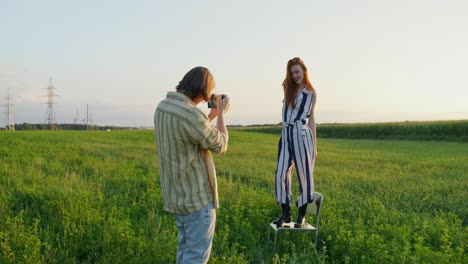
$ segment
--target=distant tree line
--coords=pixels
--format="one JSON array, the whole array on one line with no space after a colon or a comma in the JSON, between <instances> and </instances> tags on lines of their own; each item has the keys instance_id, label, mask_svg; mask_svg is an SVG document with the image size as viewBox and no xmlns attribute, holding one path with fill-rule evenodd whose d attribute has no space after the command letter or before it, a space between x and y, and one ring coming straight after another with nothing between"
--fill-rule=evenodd
<instances>
[{"instance_id":1,"label":"distant tree line","mask_svg":"<svg viewBox=\"0 0 468 264\"><path fill-rule=\"evenodd\" d=\"M59 130L123 130L136 129L133 127L127 127L111 126L107 126L91 125L87 126L86 124L57 124L55 128ZM15 130L51 130L51 127L47 124L39 124L25 123L21 123L19 124L15 124Z\"/></svg>"},{"instance_id":2,"label":"distant tree line","mask_svg":"<svg viewBox=\"0 0 468 264\"><path fill-rule=\"evenodd\" d=\"M337 138L360 139L368 139L421 140L448 141L468 142L468 120L450 120L446 121L414 121L396 122L374 123L368 123L342 124L338 123L332 124L317 124L317 137L322 138ZM275 125L268 127L269 126L247 127L243 129L247 131L258 132L280 135L282 130L282 126Z\"/></svg>"},{"instance_id":3,"label":"distant tree line","mask_svg":"<svg viewBox=\"0 0 468 264\"><path fill-rule=\"evenodd\" d=\"M227 127L234 128L243 128L260 127L274 127L276 126L281 127L283 123L284 122L280 122L276 124L256 124L240 125L242 124L227 125Z\"/></svg>"}]
</instances>

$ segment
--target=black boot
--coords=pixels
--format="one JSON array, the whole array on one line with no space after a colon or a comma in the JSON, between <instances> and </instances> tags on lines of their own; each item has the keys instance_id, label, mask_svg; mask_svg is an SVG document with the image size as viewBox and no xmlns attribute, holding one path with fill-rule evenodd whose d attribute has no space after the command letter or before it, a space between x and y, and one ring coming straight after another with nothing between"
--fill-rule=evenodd
<instances>
[{"instance_id":1,"label":"black boot","mask_svg":"<svg viewBox=\"0 0 468 264\"><path fill-rule=\"evenodd\" d=\"M282 214L276 221L272 222L278 226L276 227L281 227L285 224L283 223L290 223L291 221L291 209L289 205L285 204L281 204L282 208Z\"/></svg>"},{"instance_id":2,"label":"black boot","mask_svg":"<svg viewBox=\"0 0 468 264\"><path fill-rule=\"evenodd\" d=\"M307 203L300 207L299 206L298 214L295 225L293 226L296 228L305 228L307 223L306 219L306 215Z\"/></svg>"}]
</instances>

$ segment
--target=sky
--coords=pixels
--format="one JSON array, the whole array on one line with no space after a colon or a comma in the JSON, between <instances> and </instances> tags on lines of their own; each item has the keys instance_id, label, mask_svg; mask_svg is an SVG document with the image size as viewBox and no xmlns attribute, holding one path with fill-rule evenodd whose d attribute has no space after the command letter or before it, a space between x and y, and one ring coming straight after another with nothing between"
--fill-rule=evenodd
<instances>
[{"instance_id":1,"label":"sky","mask_svg":"<svg viewBox=\"0 0 468 264\"><path fill-rule=\"evenodd\" d=\"M225 118L229 125L269 124L280 122L283 93L281 84L285 76L287 61L293 57L301 57L307 65L311 81L317 92L316 123L342 123L468 119L468 15L468 0L397 0L389 1L377 0L239 1L120 1L116 0L48 1L0 0L0 104L4 104L9 89L13 104L13 118L16 123L45 123L46 109L46 88L51 77L57 93L55 109L58 123L83 122L87 104L93 123L101 125L140 126L153 126L153 114L157 105L169 91L173 91L186 72L197 66L206 66L212 73L216 82L215 93L229 94L231 106ZM204 103L199 108L209 112Z\"/></svg>"}]
</instances>

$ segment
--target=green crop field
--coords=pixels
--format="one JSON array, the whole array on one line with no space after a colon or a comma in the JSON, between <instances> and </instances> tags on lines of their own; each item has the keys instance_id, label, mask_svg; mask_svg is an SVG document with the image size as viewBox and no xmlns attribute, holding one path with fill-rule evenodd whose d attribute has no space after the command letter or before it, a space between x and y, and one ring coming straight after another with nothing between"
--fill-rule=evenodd
<instances>
[{"instance_id":1,"label":"green crop field","mask_svg":"<svg viewBox=\"0 0 468 264\"><path fill-rule=\"evenodd\" d=\"M316 190L324 194L317 251L313 249L314 233L283 232L279 235L276 255L271 256L272 242L268 240L269 223L280 214L280 206L276 204L274 194L274 179L279 135L239 130L231 130L228 154L214 157L218 172L221 208L217 211L218 217L212 255L210 263L468 263L468 144L461 142L433 141L346 139L319 138L315 177ZM24 131L10 132L0 131L0 263L174 263L177 244L177 233L174 217L162 210L154 131L81 132L77 131ZM297 179L293 177L293 186L298 189Z\"/></svg>"},{"instance_id":2,"label":"green crop field","mask_svg":"<svg viewBox=\"0 0 468 264\"><path fill-rule=\"evenodd\" d=\"M468 120L452 120L448 121L425 121L373 123L345 124L319 124L317 127L317 136L323 138L338 138L361 139L381 139L404 140L430 140L443 141L468 142ZM256 132L275 134L280 134L283 126L277 125L274 126L240 127L240 129Z\"/></svg>"}]
</instances>

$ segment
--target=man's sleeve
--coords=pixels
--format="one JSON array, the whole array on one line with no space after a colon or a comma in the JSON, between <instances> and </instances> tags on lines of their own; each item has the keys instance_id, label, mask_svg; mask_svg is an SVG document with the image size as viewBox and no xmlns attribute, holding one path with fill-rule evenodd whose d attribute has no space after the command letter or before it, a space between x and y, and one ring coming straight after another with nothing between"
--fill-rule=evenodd
<instances>
[{"instance_id":1,"label":"man's sleeve","mask_svg":"<svg viewBox=\"0 0 468 264\"><path fill-rule=\"evenodd\" d=\"M204 149L208 149L213 152L218 154L222 154L226 152L227 148L227 139L225 135L219 131L216 127L211 125L207 116L200 111L194 112L189 113L184 124L187 136L191 143L200 145Z\"/></svg>"}]
</instances>

